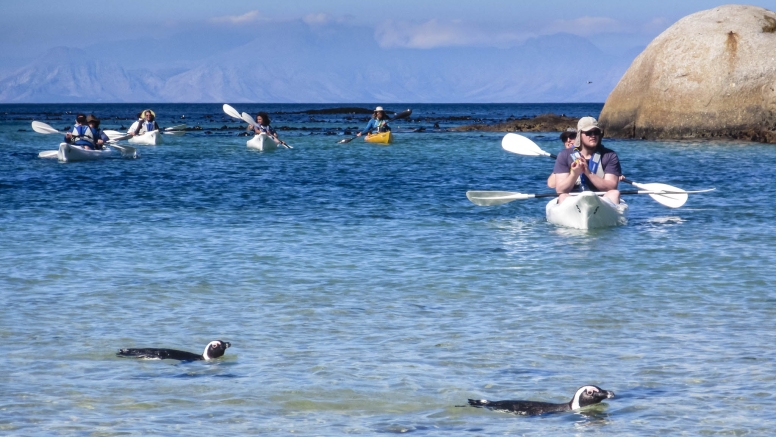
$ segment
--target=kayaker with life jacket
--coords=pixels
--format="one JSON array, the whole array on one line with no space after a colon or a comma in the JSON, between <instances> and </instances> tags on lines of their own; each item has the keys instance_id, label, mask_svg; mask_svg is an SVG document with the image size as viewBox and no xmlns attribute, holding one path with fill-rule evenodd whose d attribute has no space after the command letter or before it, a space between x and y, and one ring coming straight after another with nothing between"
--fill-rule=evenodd
<instances>
[{"instance_id":1,"label":"kayaker with life jacket","mask_svg":"<svg viewBox=\"0 0 776 437\"><path fill-rule=\"evenodd\" d=\"M576 130L571 129L561 133L560 138L564 145L564 148L573 148L576 140L577 134ZM548 177L547 184L549 188L555 188L556 184L555 173L553 173Z\"/></svg>"},{"instance_id":2,"label":"kayaker with life jacket","mask_svg":"<svg viewBox=\"0 0 776 437\"><path fill-rule=\"evenodd\" d=\"M276 143L285 144L285 142L281 141L278 137L277 133L270 125L271 121L269 115L265 112L259 112L256 116L256 125L253 127L249 126L248 129L253 130L254 134L258 135L262 133L266 134L273 139Z\"/></svg>"},{"instance_id":3,"label":"kayaker with life jacket","mask_svg":"<svg viewBox=\"0 0 776 437\"><path fill-rule=\"evenodd\" d=\"M617 189L619 180L622 173L618 156L615 152L604 147L601 143L603 133L594 117L584 117L579 120L577 130L578 134L573 148L564 149L558 155L553 172L556 177L556 191L559 195L557 203L561 203L567 198L569 193L575 191L592 191L605 192L605 197L615 204L619 204L620 193Z\"/></svg>"},{"instance_id":4,"label":"kayaker with life jacket","mask_svg":"<svg viewBox=\"0 0 776 437\"><path fill-rule=\"evenodd\" d=\"M386 114L384 110L381 106L377 106L375 110L372 117L367 125L364 130L363 130L356 135L360 137L360 136L366 134L371 134L374 129L376 133L387 132L391 130L388 124L388 120Z\"/></svg>"},{"instance_id":5,"label":"kayaker with life jacket","mask_svg":"<svg viewBox=\"0 0 776 437\"><path fill-rule=\"evenodd\" d=\"M85 149L94 150L96 146L96 141L98 137L97 133L90 128L87 123L87 117L83 114L77 114L76 119L76 123L73 129L65 134L65 142L79 146Z\"/></svg>"},{"instance_id":6,"label":"kayaker with life jacket","mask_svg":"<svg viewBox=\"0 0 776 437\"><path fill-rule=\"evenodd\" d=\"M99 150L103 149L106 142L109 141L109 137L99 128L100 120L91 113L86 119L88 125L91 130L93 135L95 139L94 149Z\"/></svg>"},{"instance_id":7,"label":"kayaker with life jacket","mask_svg":"<svg viewBox=\"0 0 776 437\"><path fill-rule=\"evenodd\" d=\"M138 124L134 131L130 132L131 135L136 136L145 134L147 132L157 131L161 129L155 121L155 114L152 110L148 109L149 110L144 110L142 114L143 118Z\"/></svg>"}]
</instances>

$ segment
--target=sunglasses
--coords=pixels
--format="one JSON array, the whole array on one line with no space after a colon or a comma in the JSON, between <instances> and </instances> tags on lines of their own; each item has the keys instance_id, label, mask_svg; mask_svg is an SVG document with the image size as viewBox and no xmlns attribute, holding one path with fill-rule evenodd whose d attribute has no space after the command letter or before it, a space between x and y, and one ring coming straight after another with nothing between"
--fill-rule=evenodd
<instances>
[{"instance_id":1,"label":"sunglasses","mask_svg":"<svg viewBox=\"0 0 776 437\"><path fill-rule=\"evenodd\" d=\"M585 132L581 132L585 135L590 136L600 136L601 134L601 130L596 129Z\"/></svg>"}]
</instances>

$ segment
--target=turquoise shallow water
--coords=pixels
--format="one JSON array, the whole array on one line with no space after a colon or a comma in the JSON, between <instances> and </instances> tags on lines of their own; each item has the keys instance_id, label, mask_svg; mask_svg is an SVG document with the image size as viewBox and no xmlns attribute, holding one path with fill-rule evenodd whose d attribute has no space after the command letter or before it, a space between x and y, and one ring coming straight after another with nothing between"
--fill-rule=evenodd
<instances>
[{"instance_id":1,"label":"turquoise shallow water","mask_svg":"<svg viewBox=\"0 0 776 437\"><path fill-rule=\"evenodd\" d=\"M775 202L776 149L771 145L718 142L606 141L619 153L626 176L639 182L660 182L691 189L717 187L713 193L694 195L681 209L669 210L645 196L629 196L630 222L626 227L587 232L554 227L544 220L544 200L525 200L487 209L470 204L463 193L469 189L541 192L552 161L511 155L500 148L502 134L445 132L450 125L548 112L595 116L601 105L414 105L413 121L398 123L395 145L336 144L346 127L362 126L362 121L294 113L318 106L274 105L274 125L295 128L279 132L295 149L264 153L247 150L244 137L219 127L240 125L222 118L219 105L167 105L157 109L163 127L184 120L204 128L158 146L140 148L140 158L64 164L37 158L38 151L54 149L59 138L32 133L28 123L34 118L61 128L69 124L67 110L97 111L102 117L130 115L142 108L122 104L75 108L56 105L1 105L0 116L0 337L3 341L0 430L13 435L284 434L321 435L407 433L418 435L584 435L769 435L776 426L776 352ZM583 412L528 418L464 407L467 398L568 401L578 386L592 383L615 392L617 397ZM224 358L211 363L140 361L114 357L119 347L169 347L199 352L213 338L233 343ZM557 133L527 134L547 151L558 152ZM105 129L129 125L129 121L104 120Z\"/></svg>"}]
</instances>

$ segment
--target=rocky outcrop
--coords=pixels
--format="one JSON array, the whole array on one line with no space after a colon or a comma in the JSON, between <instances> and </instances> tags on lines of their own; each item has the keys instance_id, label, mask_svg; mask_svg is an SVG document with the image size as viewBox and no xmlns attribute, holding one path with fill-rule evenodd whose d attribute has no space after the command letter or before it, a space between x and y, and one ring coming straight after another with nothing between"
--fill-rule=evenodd
<instances>
[{"instance_id":1,"label":"rocky outcrop","mask_svg":"<svg viewBox=\"0 0 776 437\"><path fill-rule=\"evenodd\" d=\"M450 128L449 131L478 131L501 132L554 132L563 131L576 128L579 118L570 117L550 113L546 114L542 114L533 118L517 119L511 120L506 122L489 125L485 124L474 124Z\"/></svg>"},{"instance_id":2,"label":"rocky outcrop","mask_svg":"<svg viewBox=\"0 0 776 437\"><path fill-rule=\"evenodd\" d=\"M680 20L653 40L635 60L607 99L599 120L608 137L659 139L730 138L776 143L776 13L759 7L740 5L726 5L692 14Z\"/></svg>"}]
</instances>

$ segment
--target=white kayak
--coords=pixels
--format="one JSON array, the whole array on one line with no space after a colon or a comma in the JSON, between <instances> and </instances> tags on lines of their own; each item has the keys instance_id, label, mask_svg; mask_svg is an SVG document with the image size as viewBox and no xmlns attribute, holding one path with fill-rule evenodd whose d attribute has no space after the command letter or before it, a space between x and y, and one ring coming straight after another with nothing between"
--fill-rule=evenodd
<instances>
[{"instance_id":1,"label":"white kayak","mask_svg":"<svg viewBox=\"0 0 776 437\"><path fill-rule=\"evenodd\" d=\"M272 138L264 133L260 133L262 134L255 135L252 139L247 142L247 147L261 151L271 151L277 149L279 144Z\"/></svg>"},{"instance_id":2,"label":"white kayak","mask_svg":"<svg viewBox=\"0 0 776 437\"><path fill-rule=\"evenodd\" d=\"M85 149L79 146L73 145L66 143L61 143L55 155L50 151L39 152L39 157L44 158L51 158L55 157L62 162L71 162L97 160L106 158L114 155L114 152L109 147L101 150L93 150Z\"/></svg>"},{"instance_id":3,"label":"white kayak","mask_svg":"<svg viewBox=\"0 0 776 437\"><path fill-rule=\"evenodd\" d=\"M557 204L557 198L553 198L546 206L546 215L547 221L556 225L580 229L594 229L618 226L627 224L626 214L629 206L621 200L619 205L615 205L612 201L602 196L598 196L593 192L583 192L578 195L569 196L562 204Z\"/></svg>"},{"instance_id":4,"label":"white kayak","mask_svg":"<svg viewBox=\"0 0 776 437\"><path fill-rule=\"evenodd\" d=\"M155 146L163 143L163 137L157 129L153 131L149 132L129 138L127 143L138 145Z\"/></svg>"}]
</instances>

